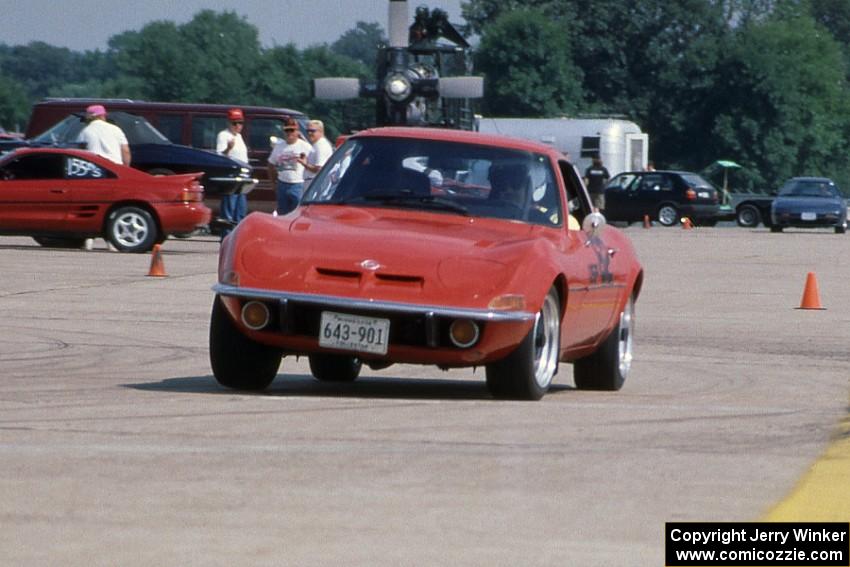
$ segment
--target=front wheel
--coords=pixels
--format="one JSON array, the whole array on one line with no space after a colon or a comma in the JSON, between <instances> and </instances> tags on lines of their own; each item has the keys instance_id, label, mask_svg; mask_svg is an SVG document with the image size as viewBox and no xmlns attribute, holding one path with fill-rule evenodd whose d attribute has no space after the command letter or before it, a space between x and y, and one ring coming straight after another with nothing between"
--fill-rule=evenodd
<instances>
[{"instance_id":1,"label":"front wheel","mask_svg":"<svg viewBox=\"0 0 850 567\"><path fill-rule=\"evenodd\" d=\"M319 381L334 382L352 382L358 378L362 366L362 363L359 358L345 355L325 354L311 354L308 358L312 375Z\"/></svg>"},{"instance_id":2,"label":"front wheel","mask_svg":"<svg viewBox=\"0 0 850 567\"><path fill-rule=\"evenodd\" d=\"M667 227L675 225L679 219L678 209L674 206L669 204L665 204L660 207L657 213L657 219L660 224Z\"/></svg>"},{"instance_id":3,"label":"front wheel","mask_svg":"<svg viewBox=\"0 0 850 567\"><path fill-rule=\"evenodd\" d=\"M601 390L616 391L622 387L630 371L633 353L634 305L633 298L630 298L619 318L618 323L609 336L602 343L595 352L584 358L577 360L574 364L574 380L577 388L581 390Z\"/></svg>"},{"instance_id":4,"label":"front wheel","mask_svg":"<svg viewBox=\"0 0 850 567\"><path fill-rule=\"evenodd\" d=\"M486 381L488 389L495 398L505 399L538 400L545 395L558 368L560 341L560 303L557 291L553 287L545 298L540 311L536 316L533 327L515 350L506 357L486 366Z\"/></svg>"},{"instance_id":5,"label":"front wheel","mask_svg":"<svg viewBox=\"0 0 850 567\"><path fill-rule=\"evenodd\" d=\"M134 206L124 206L116 209L110 213L107 219L106 238L116 249L122 252L140 253L149 251L159 239L158 228L152 216L147 210Z\"/></svg>"},{"instance_id":6,"label":"front wheel","mask_svg":"<svg viewBox=\"0 0 850 567\"><path fill-rule=\"evenodd\" d=\"M240 332L222 304L220 298L216 295L211 314L209 341L209 351L211 366L216 380L223 386L234 389L255 391L265 389L276 377L281 361L282 356L279 350L253 341Z\"/></svg>"},{"instance_id":7,"label":"front wheel","mask_svg":"<svg viewBox=\"0 0 850 567\"><path fill-rule=\"evenodd\" d=\"M736 217L736 221L739 227L756 228L761 221L761 216L759 211L754 205L743 205L737 210Z\"/></svg>"}]
</instances>

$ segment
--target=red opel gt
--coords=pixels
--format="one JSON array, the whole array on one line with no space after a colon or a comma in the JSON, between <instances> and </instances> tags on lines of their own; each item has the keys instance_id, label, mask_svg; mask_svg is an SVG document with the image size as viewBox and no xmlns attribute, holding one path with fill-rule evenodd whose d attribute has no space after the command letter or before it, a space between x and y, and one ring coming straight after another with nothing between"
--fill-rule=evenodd
<instances>
[{"instance_id":1,"label":"red opel gt","mask_svg":"<svg viewBox=\"0 0 850 567\"><path fill-rule=\"evenodd\" d=\"M283 217L253 212L223 241L210 326L210 360L217 381L228 388L262 390L276 377L283 355L307 355L313 375L321 381L355 381L363 364L377 370L393 363L431 364L441 368L485 366L487 387L494 397L535 400L544 396L561 362L573 362L575 385L581 389L619 390L628 376L632 360L634 309L644 274L630 241L595 211L574 167L552 147L520 140L460 131L382 127L353 135L339 148L305 192L299 208Z\"/></svg>"},{"instance_id":2,"label":"red opel gt","mask_svg":"<svg viewBox=\"0 0 850 567\"><path fill-rule=\"evenodd\" d=\"M202 204L203 188L199 182L202 173L156 177L132 168L116 164L91 152L75 149L21 148L0 157L0 235L32 235L39 244L80 248L86 238L103 237L121 252L147 252L156 243L164 241L169 234L189 233L209 222L212 211Z\"/></svg>"}]
</instances>

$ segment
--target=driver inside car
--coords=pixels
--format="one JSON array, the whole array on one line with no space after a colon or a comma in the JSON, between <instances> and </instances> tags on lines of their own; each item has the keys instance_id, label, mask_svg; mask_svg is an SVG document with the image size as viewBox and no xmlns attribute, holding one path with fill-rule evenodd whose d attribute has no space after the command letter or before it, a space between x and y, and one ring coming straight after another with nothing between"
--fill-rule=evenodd
<instances>
[{"instance_id":1,"label":"driver inside car","mask_svg":"<svg viewBox=\"0 0 850 567\"><path fill-rule=\"evenodd\" d=\"M518 210L510 212L512 218L522 219L525 208L529 178L527 168L520 164L492 165L489 172L489 179L491 187L489 199L495 201L511 205Z\"/></svg>"}]
</instances>

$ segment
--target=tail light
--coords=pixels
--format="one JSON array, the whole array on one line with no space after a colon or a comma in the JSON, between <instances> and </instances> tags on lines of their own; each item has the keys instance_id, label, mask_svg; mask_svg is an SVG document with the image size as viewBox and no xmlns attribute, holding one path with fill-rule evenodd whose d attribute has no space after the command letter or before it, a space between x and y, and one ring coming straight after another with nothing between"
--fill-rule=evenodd
<instances>
[{"instance_id":1,"label":"tail light","mask_svg":"<svg viewBox=\"0 0 850 567\"><path fill-rule=\"evenodd\" d=\"M203 187L197 180L193 180L188 187L184 188L181 193L181 200L184 202L201 202L203 199Z\"/></svg>"},{"instance_id":2,"label":"tail light","mask_svg":"<svg viewBox=\"0 0 850 567\"><path fill-rule=\"evenodd\" d=\"M692 188L689 187L686 191L685 195L687 200L696 200L697 196L697 195L696 191Z\"/></svg>"}]
</instances>

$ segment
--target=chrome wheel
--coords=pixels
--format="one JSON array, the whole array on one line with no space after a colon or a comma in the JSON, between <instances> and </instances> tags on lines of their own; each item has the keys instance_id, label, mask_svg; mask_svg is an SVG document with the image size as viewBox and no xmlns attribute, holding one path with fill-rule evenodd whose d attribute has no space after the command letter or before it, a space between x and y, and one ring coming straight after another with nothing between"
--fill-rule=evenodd
<instances>
[{"instance_id":1,"label":"chrome wheel","mask_svg":"<svg viewBox=\"0 0 850 567\"><path fill-rule=\"evenodd\" d=\"M540 312L536 315L534 337L534 364L535 380L540 388L545 389L550 385L558 365L559 333L559 310L557 298L553 293L548 293Z\"/></svg>"},{"instance_id":2,"label":"chrome wheel","mask_svg":"<svg viewBox=\"0 0 850 567\"><path fill-rule=\"evenodd\" d=\"M670 205L664 205L659 209L658 214L658 219L661 224L665 226L671 226L678 222L678 211L674 206Z\"/></svg>"},{"instance_id":3,"label":"chrome wheel","mask_svg":"<svg viewBox=\"0 0 850 567\"><path fill-rule=\"evenodd\" d=\"M125 252L145 252L151 249L157 238L158 228L152 216L147 210L132 205L115 209L109 216L107 222L107 239L119 250Z\"/></svg>"},{"instance_id":4,"label":"chrome wheel","mask_svg":"<svg viewBox=\"0 0 850 567\"><path fill-rule=\"evenodd\" d=\"M624 310L620 315L619 333L618 340L618 346L619 374L625 379L629 374L633 356L633 333L634 311L634 300L630 298Z\"/></svg>"}]
</instances>

